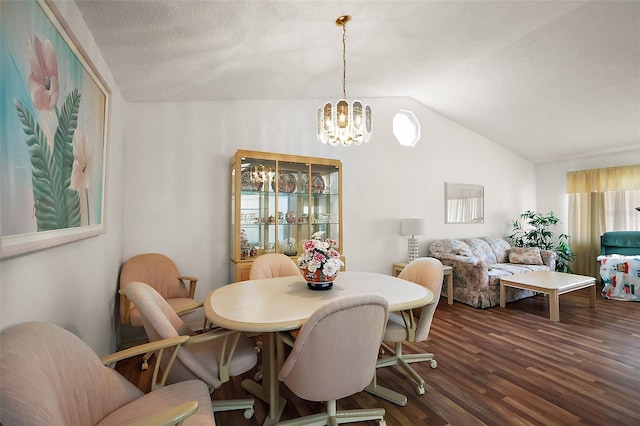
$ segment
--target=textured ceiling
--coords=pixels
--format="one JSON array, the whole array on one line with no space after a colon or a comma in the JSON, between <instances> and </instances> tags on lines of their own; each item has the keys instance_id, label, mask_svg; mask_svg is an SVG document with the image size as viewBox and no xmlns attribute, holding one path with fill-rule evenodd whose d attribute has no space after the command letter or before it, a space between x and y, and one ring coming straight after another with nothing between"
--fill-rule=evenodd
<instances>
[{"instance_id":1,"label":"textured ceiling","mask_svg":"<svg viewBox=\"0 0 640 426\"><path fill-rule=\"evenodd\" d=\"M333 99L341 94L341 30L333 23L341 13L354 16L347 30L347 94L349 98L408 96L536 163L592 155L614 150L636 149L640 147L640 2L636 1L278 1L141 1L75 0L125 99L131 102L209 100L301 98Z\"/></svg>"}]
</instances>

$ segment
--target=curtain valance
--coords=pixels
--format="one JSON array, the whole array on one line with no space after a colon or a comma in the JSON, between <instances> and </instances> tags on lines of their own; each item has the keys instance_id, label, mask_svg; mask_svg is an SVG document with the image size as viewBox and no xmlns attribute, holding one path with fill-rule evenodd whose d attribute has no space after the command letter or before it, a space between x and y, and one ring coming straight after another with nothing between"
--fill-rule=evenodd
<instances>
[{"instance_id":1,"label":"curtain valance","mask_svg":"<svg viewBox=\"0 0 640 426\"><path fill-rule=\"evenodd\" d=\"M640 190L640 164L636 165L624 166L587 170L567 172L567 193L587 193L611 191Z\"/></svg>"}]
</instances>

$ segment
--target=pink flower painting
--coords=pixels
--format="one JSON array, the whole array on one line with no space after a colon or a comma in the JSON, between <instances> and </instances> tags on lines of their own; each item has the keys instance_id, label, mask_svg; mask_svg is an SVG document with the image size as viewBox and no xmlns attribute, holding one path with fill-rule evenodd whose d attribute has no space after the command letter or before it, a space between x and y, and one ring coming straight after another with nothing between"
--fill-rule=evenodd
<instances>
[{"instance_id":1,"label":"pink flower painting","mask_svg":"<svg viewBox=\"0 0 640 426\"><path fill-rule=\"evenodd\" d=\"M52 44L50 40L46 39L42 41L36 36L32 36L28 41L29 59L31 70L28 80L29 88L34 107L38 110L50 110L54 109L57 103L59 94L58 64L56 55Z\"/></svg>"}]
</instances>

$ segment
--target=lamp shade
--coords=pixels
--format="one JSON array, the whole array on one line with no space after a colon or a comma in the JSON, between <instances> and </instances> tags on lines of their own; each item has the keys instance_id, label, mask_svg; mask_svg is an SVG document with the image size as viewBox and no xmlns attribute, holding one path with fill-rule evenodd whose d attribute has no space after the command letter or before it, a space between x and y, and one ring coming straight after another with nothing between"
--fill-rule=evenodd
<instances>
[{"instance_id":1,"label":"lamp shade","mask_svg":"<svg viewBox=\"0 0 640 426\"><path fill-rule=\"evenodd\" d=\"M403 218L401 225L401 235L420 235L424 234L424 219L416 218Z\"/></svg>"}]
</instances>

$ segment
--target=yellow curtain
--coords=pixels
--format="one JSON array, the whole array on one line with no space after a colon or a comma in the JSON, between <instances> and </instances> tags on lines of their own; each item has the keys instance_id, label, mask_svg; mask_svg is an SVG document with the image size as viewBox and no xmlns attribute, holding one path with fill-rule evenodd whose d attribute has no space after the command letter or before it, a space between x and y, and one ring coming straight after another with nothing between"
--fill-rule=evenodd
<instances>
[{"instance_id":1,"label":"yellow curtain","mask_svg":"<svg viewBox=\"0 0 640 426\"><path fill-rule=\"evenodd\" d=\"M583 275L599 277L599 266L596 259L600 252L600 237L606 230L606 213L605 192L614 191L640 190L640 165L616 167L567 172L567 189L569 205L568 231L570 236L569 244L575 255L575 258L571 265L574 272Z\"/></svg>"},{"instance_id":2,"label":"yellow curtain","mask_svg":"<svg viewBox=\"0 0 640 426\"><path fill-rule=\"evenodd\" d=\"M569 210L568 233L570 236L569 245L576 256L570 265L576 274L597 277L599 276L599 266L596 259L600 252L600 235L605 231L604 200L604 193L575 193L569 194Z\"/></svg>"},{"instance_id":3,"label":"yellow curtain","mask_svg":"<svg viewBox=\"0 0 640 426\"><path fill-rule=\"evenodd\" d=\"M586 193L612 191L631 190L636 190L640 189L640 164L636 165L586 170L567 172L567 193Z\"/></svg>"}]
</instances>

